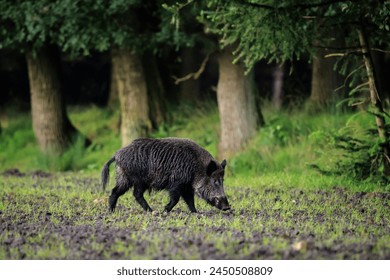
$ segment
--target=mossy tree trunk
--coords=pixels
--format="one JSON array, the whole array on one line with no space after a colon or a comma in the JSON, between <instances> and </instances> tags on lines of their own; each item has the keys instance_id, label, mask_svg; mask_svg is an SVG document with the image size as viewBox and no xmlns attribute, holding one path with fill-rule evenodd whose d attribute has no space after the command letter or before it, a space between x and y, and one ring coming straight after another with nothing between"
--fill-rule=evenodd
<instances>
[{"instance_id":1,"label":"mossy tree trunk","mask_svg":"<svg viewBox=\"0 0 390 280\"><path fill-rule=\"evenodd\" d=\"M309 102L311 106L314 110L322 109L326 108L336 100L336 96L334 90L340 86L342 82L340 76L334 69L336 58L325 58L325 56L331 52L323 49L319 49L316 54L313 58L312 67L312 74L311 93Z\"/></svg>"},{"instance_id":2,"label":"mossy tree trunk","mask_svg":"<svg viewBox=\"0 0 390 280\"><path fill-rule=\"evenodd\" d=\"M117 49L111 51L112 67L119 98L121 115L121 140L122 146L125 146L135 139L137 138L146 136L151 128L151 122L149 118L149 111L147 89L144 71L140 56L128 50L122 49Z\"/></svg>"},{"instance_id":3,"label":"mossy tree trunk","mask_svg":"<svg viewBox=\"0 0 390 280\"><path fill-rule=\"evenodd\" d=\"M26 56L30 88L32 120L33 128L37 141L42 152L46 153L61 154L68 146L72 142L72 137L76 134L76 130L68 119L60 82L60 60L58 51L52 47L47 47L35 53L27 53Z\"/></svg>"},{"instance_id":4,"label":"mossy tree trunk","mask_svg":"<svg viewBox=\"0 0 390 280\"><path fill-rule=\"evenodd\" d=\"M344 30L341 28L335 28L332 34L325 30L323 36L334 38L328 42L323 42L323 43L315 41L314 44L317 45L317 51L312 60L312 74L311 93L309 103L311 109L316 112L319 110L324 110L335 104L339 100L343 99L342 91L336 92L334 91L341 86L344 80L338 72L334 69L337 62L337 57L324 57L327 55L333 53L337 50L345 46L344 35L343 37ZM320 26L324 24L323 20L321 20Z\"/></svg>"},{"instance_id":5,"label":"mossy tree trunk","mask_svg":"<svg viewBox=\"0 0 390 280\"><path fill-rule=\"evenodd\" d=\"M377 79L373 63L372 57L370 52L369 41L364 29L364 24L356 31L358 31L359 40L360 44L367 75L368 82L370 95L370 99L375 117L377 127L378 135L381 140L382 144L382 148L384 163L384 174L388 177L390 174L390 149L389 136L388 131L386 131L385 113L380 96L378 92L378 87L376 84Z\"/></svg>"},{"instance_id":6,"label":"mossy tree trunk","mask_svg":"<svg viewBox=\"0 0 390 280\"><path fill-rule=\"evenodd\" d=\"M229 47L223 50L218 57L219 69L219 78L217 88L217 95L220 120L220 138L218 156L221 158L228 158L242 149L249 139L254 136L259 127L260 121L259 109L256 105L254 93L254 77L253 72L245 76L245 67L241 64L232 64L234 58L232 52L233 48Z\"/></svg>"}]
</instances>

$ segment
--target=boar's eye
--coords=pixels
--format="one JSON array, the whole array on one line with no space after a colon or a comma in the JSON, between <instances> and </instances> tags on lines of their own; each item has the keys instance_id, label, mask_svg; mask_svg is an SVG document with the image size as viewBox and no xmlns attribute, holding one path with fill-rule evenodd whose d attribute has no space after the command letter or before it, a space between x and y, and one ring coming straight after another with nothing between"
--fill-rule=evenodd
<instances>
[{"instance_id":1,"label":"boar's eye","mask_svg":"<svg viewBox=\"0 0 390 280\"><path fill-rule=\"evenodd\" d=\"M219 177L218 179L214 179L212 180L213 184L215 187L219 187L222 186L222 181Z\"/></svg>"}]
</instances>

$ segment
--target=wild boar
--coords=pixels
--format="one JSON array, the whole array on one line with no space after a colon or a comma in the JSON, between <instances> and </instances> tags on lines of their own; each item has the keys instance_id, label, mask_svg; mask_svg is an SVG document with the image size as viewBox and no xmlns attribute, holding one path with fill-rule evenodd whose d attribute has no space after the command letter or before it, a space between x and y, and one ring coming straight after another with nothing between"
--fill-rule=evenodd
<instances>
[{"instance_id":1,"label":"wild boar","mask_svg":"<svg viewBox=\"0 0 390 280\"><path fill-rule=\"evenodd\" d=\"M188 139L172 138L153 139L145 138L141 138L135 140L127 146L117 151L113 157L105 164L102 170L102 184L104 189L108 182L109 176L109 166L112 162L116 161L116 184L111 193L109 200L109 210L114 212L118 198L133 186L133 194L136 200L142 207L146 211L153 211L144 198L144 192L155 190L159 191L164 189L169 192L170 201L165 207L165 211L170 212L182 196L191 212L196 212L194 201L194 194L205 200L210 204L222 210L229 210L230 208L223 186L224 172L226 164L226 159L219 163L213 158L210 153L194 142Z\"/></svg>"}]
</instances>

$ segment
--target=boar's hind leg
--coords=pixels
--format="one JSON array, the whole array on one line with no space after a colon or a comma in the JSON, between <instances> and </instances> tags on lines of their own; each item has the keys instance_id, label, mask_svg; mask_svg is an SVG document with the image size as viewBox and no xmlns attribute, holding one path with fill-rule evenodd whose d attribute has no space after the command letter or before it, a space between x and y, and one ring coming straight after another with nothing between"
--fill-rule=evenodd
<instances>
[{"instance_id":1,"label":"boar's hind leg","mask_svg":"<svg viewBox=\"0 0 390 280\"><path fill-rule=\"evenodd\" d=\"M128 185L122 185L116 184L116 185L112 190L112 192L109 198L109 207L111 212L113 212L115 209L118 198L126 192L131 187Z\"/></svg>"},{"instance_id":2,"label":"boar's hind leg","mask_svg":"<svg viewBox=\"0 0 390 280\"><path fill-rule=\"evenodd\" d=\"M180 198L180 194L179 192L175 190L170 190L172 191L169 191L170 200L168 204L165 207L165 211L170 212L173 208L178 202Z\"/></svg>"},{"instance_id":3,"label":"boar's hind leg","mask_svg":"<svg viewBox=\"0 0 390 280\"><path fill-rule=\"evenodd\" d=\"M152 210L151 208L146 201L143 195L146 189L142 184L136 184L134 187L133 194L136 200L141 206L145 211L149 211L152 212Z\"/></svg>"},{"instance_id":4,"label":"boar's hind leg","mask_svg":"<svg viewBox=\"0 0 390 280\"><path fill-rule=\"evenodd\" d=\"M197 211L194 204L194 194L193 190L186 190L182 192L182 196L188 207L191 212L196 213Z\"/></svg>"}]
</instances>

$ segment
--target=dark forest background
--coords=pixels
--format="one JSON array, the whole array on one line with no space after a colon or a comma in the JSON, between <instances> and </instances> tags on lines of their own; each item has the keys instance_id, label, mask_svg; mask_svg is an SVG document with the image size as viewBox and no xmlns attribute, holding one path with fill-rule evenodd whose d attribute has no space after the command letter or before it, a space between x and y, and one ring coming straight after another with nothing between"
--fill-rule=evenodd
<instances>
[{"instance_id":1,"label":"dark forest background","mask_svg":"<svg viewBox=\"0 0 390 280\"><path fill-rule=\"evenodd\" d=\"M390 68L390 55L388 50L390 8L388 1L193 1L148 1L126 0L84 2L64 0L14 1L0 0L0 80L1 86L0 107L3 168L32 168L33 163L23 164L15 153L34 143L35 150L29 154L40 162L59 161L72 149L79 149L70 162L89 153L106 155L140 137L155 137L176 136L194 138L218 157L231 159L232 169L241 172L248 168L255 174L268 165L280 166L279 171L292 169L288 164L293 159L306 162L300 167L314 169L323 174L352 173L355 178L387 177L390 171L389 119L390 82L387 78ZM279 163L272 155L278 145L282 149L294 146ZM47 169L84 169L89 164L67 164L56 168L46 165ZM105 142L110 135L121 142ZM204 120L196 125L198 116L205 116ZM302 142L304 138L306 147L294 145ZM192 134L204 128L204 133ZM302 149L306 151L297 158Z\"/></svg>"}]
</instances>

